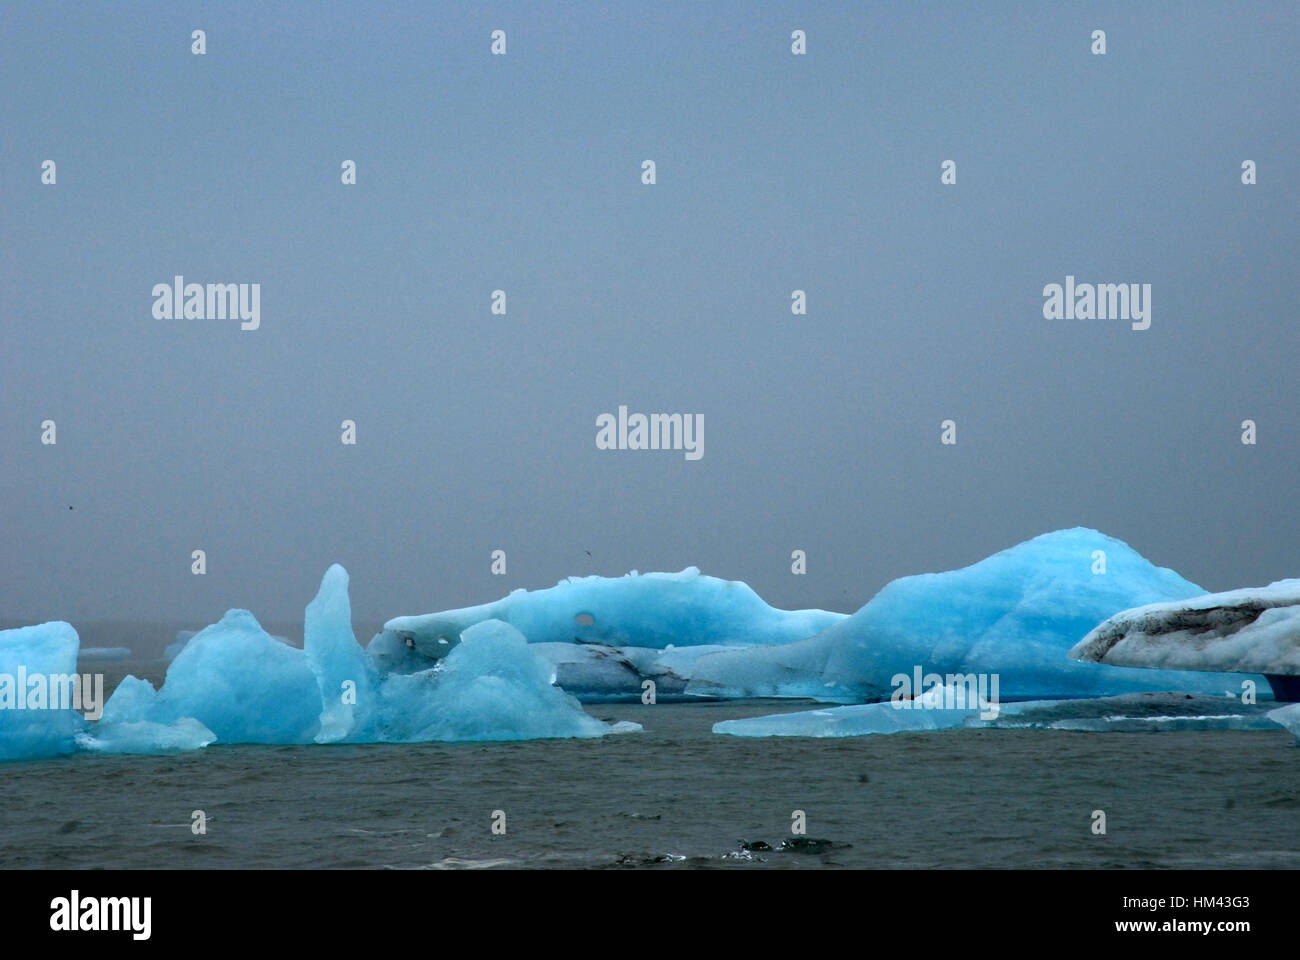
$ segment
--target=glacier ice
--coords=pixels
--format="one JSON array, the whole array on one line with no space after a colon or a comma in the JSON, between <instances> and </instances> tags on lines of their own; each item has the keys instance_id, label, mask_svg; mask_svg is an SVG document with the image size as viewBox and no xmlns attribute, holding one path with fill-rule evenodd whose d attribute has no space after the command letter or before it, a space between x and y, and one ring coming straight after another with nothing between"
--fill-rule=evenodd
<instances>
[{"instance_id":1,"label":"glacier ice","mask_svg":"<svg viewBox=\"0 0 1300 960\"><path fill-rule=\"evenodd\" d=\"M166 647L163 652L163 659L168 660L173 660L184 648L188 643L197 633L197 631L183 630L185 631L178 631L174 642Z\"/></svg>"},{"instance_id":2,"label":"glacier ice","mask_svg":"<svg viewBox=\"0 0 1300 960\"><path fill-rule=\"evenodd\" d=\"M71 753L75 748L75 736L85 728L86 722L67 700L68 685L65 681L76 674L79 640L76 631L66 622L57 621L0 631L0 760L24 759ZM49 695L58 690L58 703Z\"/></svg>"},{"instance_id":3,"label":"glacier ice","mask_svg":"<svg viewBox=\"0 0 1300 960\"><path fill-rule=\"evenodd\" d=\"M1102 620L1135 604L1186 599L1205 592L1169 569L1156 567L1123 542L1083 527L1047 533L958 570L906 577L892 581L856 613L814 636L783 647L715 652L697 660L687 692L722 697L781 696L850 702L890 695L892 678L920 667L939 674L999 674L1003 700L1116 695L1129 692L1171 690L1214 694L1240 688L1241 676L1171 671L1146 671L1069 660L1065 652Z\"/></svg>"},{"instance_id":4,"label":"glacier ice","mask_svg":"<svg viewBox=\"0 0 1300 960\"><path fill-rule=\"evenodd\" d=\"M1182 730L1275 730L1275 721L1268 719L1273 704L1246 704L1234 697L1174 692L1145 692L1082 700L1058 700L1002 704L998 717L991 720L968 719L965 725L1002 728L1043 729L1089 732L1156 732Z\"/></svg>"},{"instance_id":5,"label":"glacier ice","mask_svg":"<svg viewBox=\"0 0 1300 960\"><path fill-rule=\"evenodd\" d=\"M79 656L81 660L124 660L129 658L133 652L128 648L124 647L85 647L80 649Z\"/></svg>"},{"instance_id":6,"label":"glacier ice","mask_svg":"<svg viewBox=\"0 0 1300 960\"><path fill-rule=\"evenodd\" d=\"M1279 724L1291 732L1296 737L1296 745L1300 747L1300 703L1291 703L1285 706L1276 708L1268 712L1268 717L1275 723Z\"/></svg>"},{"instance_id":7,"label":"glacier ice","mask_svg":"<svg viewBox=\"0 0 1300 960\"><path fill-rule=\"evenodd\" d=\"M617 647L595 644L545 642L531 645L530 649L550 663L555 670L557 685L585 702L607 702L639 700L646 690L646 681L653 681L656 701L699 699L685 693L695 664L704 655L729 648L721 645L669 646L662 649L643 647Z\"/></svg>"},{"instance_id":8,"label":"glacier ice","mask_svg":"<svg viewBox=\"0 0 1300 960\"><path fill-rule=\"evenodd\" d=\"M988 729L1033 729L1084 732L1154 732L1192 730L1272 730L1279 723L1286 725L1269 706L1244 704L1232 697L1165 692L1148 692L1087 699L1025 701L960 709L952 686L929 689L920 699L922 705L902 710L893 700L724 721L714 725L714 733L750 737L848 737L961 728Z\"/></svg>"},{"instance_id":9,"label":"glacier ice","mask_svg":"<svg viewBox=\"0 0 1300 960\"><path fill-rule=\"evenodd\" d=\"M121 680L104 707L100 719L101 725L109 725L144 722L143 718L151 710L157 695L153 686L147 681L128 674Z\"/></svg>"},{"instance_id":10,"label":"glacier ice","mask_svg":"<svg viewBox=\"0 0 1300 960\"><path fill-rule=\"evenodd\" d=\"M150 696L133 676L124 680L105 706L105 716L124 722L149 722L167 726L187 717L198 720L223 743L309 743L318 731L322 704L316 677L304 651L278 642L263 630L251 612L237 609L228 611L219 622L197 633L168 667L163 685ZM134 710L116 701L125 694Z\"/></svg>"},{"instance_id":11,"label":"glacier ice","mask_svg":"<svg viewBox=\"0 0 1300 960\"><path fill-rule=\"evenodd\" d=\"M532 591L519 589L492 603L423 615L398 617L388 621L369 646L372 653L391 670L416 669L421 662L446 656L469 626L492 618L517 628L531 643L579 643L621 648L655 648L746 644L767 645L788 643L820 632L846 615L816 609L787 611L770 607L745 583L702 575L695 566L676 573L631 573L622 577L575 577L560 581L555 587Z\"/></svg>"},{"instance_id":12,"label":"glacier ice","mask_svg":"<svg viewBox=\"0 0 1300 960\"><path fill-rule=\"evenodd\" d=\"M962 726L969 716L979 716L980 708L988 705L976 703L966 706L965 691L954 686L938 686L930 689L914 700L893 700L722 721L712 726L713 733L747 737L842 737L940 730Z\"/></svg>"},{"instance_id":13,"label":"glacier ice","mask_svg":"<svg viewBox=\"0 0 1300 960\"><path fill-rule=\"evenodd\" d=\"M391 621L363 648L352 631L347 571L332 565L306 611L302 648L267 633L248 610L231 610L217 623L167 647L170 664L160 688L130 675L121 682L97 722L72 710L0 711L0 760L73 752L136 753L197 749L210 743L345 743L593 737L640 729L636 724L606 724L585 713L576 697L594 701L637 699L652 680L657 698L805 697L848 706L728 721L714 731L743 736L841 736L979 726L1090 730L1251 729L1277 723L1296 731L1296 715L1204 696L1238 690L1250 671L1267 672L1275 684L1297 671L1300 580L1210 596L1172 571L1154 566L1121 541L1080 527L1044 534L960 570L895 579L854 614L771 608L744 583L702 576L697 569L613 578L572 578L544 591L518 590L492 603ZM53 623L0 632L0 708L5 704L5 675L23 671L75 676L79 640L69 624ZM880 700L915 669L942 678L997 677L1000 714L950 703L901 709ZM1101 636L1104 650L1076 660L1066 653L1093 649Z\"/></svg>"},{"instance_id":14,"label":"glacier ice","mask_svg":"<svg viewBox=\"0 0 1300 960\"><path fill-rule=\"evenodd\" d=\"M182 630L177 632L175 641L164 649L163 658L168 661L173 660L200 631L194 630ZM277 635L270 635L272 639L288 646L293 646L287 638Z\"/></svg>"},{"instance_id":15,"label":"glacier ice","mask_svg":"<svg viewBox=\"0 0 1300 960\"><path fill-rule=\"evenodd\" d=\"M827 702L851 703L874 697L875 692L865 692L860 684L843 684L827 677L828 663L838 644L845 642L844 631L829 636L825 633L788 644L769 647L747 647L712 651L695 662L685 691L690 695L726 699L765 698L806 698Z\"/></svg>"},{"instance_id":16,"label":"glacier ice","mask_svg":"<svg viewBox=\"0 0 1300 960\"><path fill-rule=\"evenodd\" d=\"M391 741L443 740L473 740L494 741L545 738L597 737L605 733L635 732L640 726L623 722L612 727L585 713L577 699L554 685L555 675L551 665L531 651L523 635L511 625L493 619L467 627L455 649L436 667L420 673L389 676L380 690L383 739Z\"/></svg>"},{"instance_id":17,"label":"glacier ice","mask_svg":"<svg viewBox=\"0 0 1300 960\"><path fill-rule=\"evenodd\" d=\"M217 736L195 719L186 717L169 724L145 721L114 723L100 721L93 729L78 733L75 738L78 749L90 752L112 754L154 754L197 750L215 741Z\"/></svg>"},{"instance_id":18,"label":"glacier ice","mask_svg":"<svg viewBox=\"0 0 1300 960\"><path fill-rule=\"evenodd\" d=\"M319 729L313 738L318 742L331 742L347 739L374 740L374 720L378 678L374 667L356 640L352 627L347 572L339 565L334 563L324 575L317 595L306 608L304 630L304 653L317 682L322 708L318 717Z\"/></svg>"},{"instance_id":19,"label":"glacier ice","mask_svg":"<svg viewBox=\"0 0 1300 960\"><path fill-rule=\"evenodd\" d=\"M1133 667L1265 674L1279 699L1300 700L1300 579L1287 579L1262 587L1207 594L1174 602L1152 603L1119 612L1094 628L1068 652L1076 660Z\"/></svg>"},{"instance_id":20,"label":"glacier ice","mask_svg":"<svg viewBox=\"0 0 1300 960\"><path fill-rule=\"evenodd\" d=\"M233 610L191 639L172 662L160 689L132 676L124 679L104 709L104 737L92 729L84 746L100 740L108 746L145 742L149 731L172 730L153 749L166 749L175 741L203 739L203 730L180 727L187 718L204 727L219 743L283 743L448 740L511 740L547 737L591 737L640 729L636 724L608 725L586 714L577 700L554 686L554 670L546 660L534 654L519 631L498 621L485 621L464 632L459 643L446 657L418 672L385 674L352 635L347 571L335 564L324 574L318 594L306 610L303 649L284 645L264 631L249 611Z\"/></svg>"},{"instance_id":21,"label":"glacier ice","mask_svg":"<svg viewBox=\"0 0 1300 960\"><path fill-rule=\"evenodd\" d=\"M92 723L73 710L0 710L0 759L15 759L81 751L104 753L161 753L198 749L212 743L406 742L428 740L513 740L562 737L593 737L641 730L636 723L607 724L588 715L576 698L554 685L556 668L511 625L490 618L466 628L448 655L411 672L385 673L352 634L347 572L336 564L325 573L316 597L306 609L303 648L296 648L265 632L250 611L231 610L217 623L184 640L158 690L146 680L127 675ZM75 630L63 622L0 632L0 706L6 691L4 674L74 675L79 643Z\"/></svg>"}]
</instances>

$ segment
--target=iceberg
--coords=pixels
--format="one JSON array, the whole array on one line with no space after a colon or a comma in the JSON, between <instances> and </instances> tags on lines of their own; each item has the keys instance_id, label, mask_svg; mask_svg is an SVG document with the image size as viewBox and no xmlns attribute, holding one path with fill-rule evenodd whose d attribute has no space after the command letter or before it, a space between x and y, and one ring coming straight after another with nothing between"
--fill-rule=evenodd
<instances>
[{"instance_id":1,"label":"iceberg","mask_svg":"<svg viewBox=\"0 0 1300 960\"><path fill-rule=\"evenodd\" d=\"M80 660L124 660L130 658L132 651L128 647L111 647L107 648L93 647L80 648Z\"/></svg>"},{"instance_id":2,"label":"iceberg","mask_svg":"<svg viewBox=\"0 0 1300 960\"><path fill-rule=\"evenodd\" d=\"M193 718L184 718L169 725L150 722L98 723L93 732L87 731L76 734L76 745L78 749L90 752L110 754L156 754L197 750L215 741L217 736Z\"/></svg>"},{"instance_id":3,"label":"iceberg","mask_svg":"<svg viewBox=\"0 0 1300 960\"><path fill-rule=\"evenodd\" d=\"M493 618L514 626L533 644L552 643L597 644L607 647L664 649L668 647L783 644L817 634L847 615L816 609L788 611L770 607L747 584L704 575L694 566L677 573L633 573L615 578L595 576L567 578L551 588L530 591L521 588L492 603L429 614L392 618L370 642L370 652L392 670L412 670L447 655L470 626Z\"/></svg>"},{"instance_id":4,"label":"iceberg","mask_svg":"<svg viewBox=\"0 0 1300 960\"><path fill-rule=\"evenodd\" d=\"M1275 716L1283 711L1256 704L1247 705L1232 697L1163 692L1127 694L1110 697L1064 700L1046 700L963 707L964 689L947 686L929 690L908 709L901 708L909 701L888 701L725 721L714 725L713 733L749 737L846 737L953 729L1027 729L1084 732L1152 732L1194 730L1271 730L1284 721Z\"/></svg>"},{"instance_id":5,"label":"iceberg","mask_svg":"<svg viewBox=\"0 0 1300 960\"><path fill-rule=\"evenodd\" d=\"M380 690L382 740L404 742L430 740L504 741L543 738L597 737L607 733L637 732L642 728L633 722L608 725L585 713L577 699L554 685L555 674L550 664L530 650L528 642L518 630L502 621L487 620L465 630L457 647L436 667L419 673L389 676Z\"/></svg>"},{"instance_id":6,"label":"iceberg","mask_svg":"<svg viewBox=\"0 0 1300 960\"><path fill-rule=\"evenodd\" d=\"M1273 709L1268 713L1268 717L1275 723L1284 727L1295 736L1296 746L1300 748L1300 703L1293 703L1286 706Z\"/></svg>"},{"instance_id":7,"label":"iceberg","mask_svg":"<svg viewBox=\"0 0 1300 960\"><path fill-rule=\"evenodd\" d=\"M72 707L68 697L71 679L76 673L79 637L70 624L60 621L0 631L0 760L17 760L71 753L76 749L75 736L86 728L84 718Z\"/></svg>"},{"instance_id":8,"label":"iceberg","mask_svg":"<svg viewBox=\"0 0 1300 960\"><path fill-rule=\"evenodd\" d=\"M1287 579L1262 587L1207 594L1176 602L1152 603L1119 612L1092 630L1069 651L1069 657L1082 661L1152 669L1232 672L1265 675L1277 700L1300 701L1300 579Z\"/></svg>"},{"instance_id":9,"label":"iceberg","mask_svg":"<svg viewBox=\"0 0 1300 960\"><path fill-rule=\"evenodd\" d=\"M844 684L827 677L827 667L837 644L844 642L841 632L830 636L823 634L781 646L737 648L713 651L696 661L686 688L687 693L694 696L725 699L774 698L806 698L826 702L851 703L874 698L874 692L865 692L859 683Z\"/></svg>"},{"instance_id":10,"label":"iceberg","mask_svg":"<svg viewBox=\"0 0 1300 960\"><path fill-rule=\"evenodd\" d=\"M182 630L177 632L176 641L164 648L163 659L172 661L200 631L192 630ZM277 635L270 635L272 639L277 641L287 646L293 646L287 638Z\"/></svg>"},{"instance_id":11,"label":"iceberg","mask_svg":"<svg viewBox=\"0 0 1300 960\"><path fill-rule=\"evenodd\" d=\"M704 655L730 648L719 645L656 648L640 647L614 647L601 644L584 644L546 642L531 645L531 649L551 664L556 672L556 684L583 702L614 702L639 700L648 689L647 681L653 682L655 701L695 700L700 698L686 693L695 663Z\"/></svg>"},{"instance_id":12,"label":"iceberg","mask_svg":"<svg viewBox=\"0 0 1300 960\"><path fill-rule=\"evenodd\" d=\"M121 722L147 722L166 726L188 717L199 721L223 743L264 743L287 744L312 742L318 730L322 706L317 679L303 650L281 644L263 630L251 611L232 609L218 622L197 633L169 666L162 686L155 692L147 682L128 675L105 705L105 717Z\"/></svg>"},{"instance_id":13,"label":"iceberg","mask_svg":"<svg viewBox=\"0 0 1300 960\"><path fill-rule=\"evenodd\" d=\"M850 737L878 734L930 731L960 727L969 717L978 716L981 704L965 705L965 688L946 685L932 688L914 700L895 700L722 721L712 727L715 734L749 737Z\"/></svg>"},{"instance_id":14,"label":"iceberg","mask_svg":"<svg viewBox=\"0 0 1300 960\"><path fill-rule=\"evenodd\" d=\"M997 728L1044 729L1086 732L1155 732L1181 730L1276 730L1276 722L1269 718L1272 704L1246 704L1234 697L1170 692L1129 694L1094 699L1027 702L1002 705L998 718L988 720L967 720L965 725Z\"/></svg>"},{"instance_id":15,"label":"iceberg","mask_svg":"<svg viewBox=\"0 0 1300 960\"><path fill-rule=\"evenodd\" d=\"M313 737L318 742L374 739L374 706L377 701L378 676L364 650L358 644L352 629L348 574L340 565L334 563L324 575L317 595L305 610L304 650L308 664L316 680L322 708L318 716L319 730Z\"/></svg>"},{"instance_id":16,"label":"iceberg","mask_svg":"<svg viewBox=\"0 0 1300 960\"><path fill-rule=\"evenodd\" d=\"M878 699L891 694L894 678L922 667L926 673L999 675L1001 700L1105 696L1133 692L1171 690L1217 694L1240 687L1241 676L1173 671L1149 671L1070 660L1065 653L1097 624L1116 613L1140 603L1184 600L1205 592L1171 570L1155 566L1123 542L1085 527L1047 533L958 570L906 577L892 581L856 613L812 637L781 647L716 652L699 658L687 688L691 694L728 697L808 697L840 703Z\"/></svg>"},{"instance_id":17,"label":"iceberg","mask_svg":"<svg viewBox=\"0 0 1300 960\"><path fill-rule=\"evenodd\" d=\"M163 654L163 659L170 661L175 659L199 631L193 630L183 630L177 632L175 641L164 649Z\"/></svg>"},{"instance_id":18,"label":"iceberg","mask_svg":"<svg viewBox=\"0 0 1300 960\"><path fill-rule=\"evenodd\" d=\"M638 724L607 724L587 715L577 700L554 686L554 668L532 651L523 636L511 626L491 619L465 630L454 650L422 671L386 674L359 644L352 633L347 571L335 564L324 574L317 596L306 609L303 649L288 646L265 632L250 611L234 610L190 639L172 663L159 690L140 678L126 676L106 705L100 725L81 739L81 748L112 752L140 752L192 748L213 742L287 744L438 740L516 740L549 737L592 737L640 730Z\"/></svg>"},{"instance_id":19,"label":"iceberg","mask_svg":"<svg viewBox=\"0 0 1300 960\"><path fill-rule=\"evenodd\" d=\"M163 659L170 661L174 659L185 647L192 638L196 635L198 631L187 630L177 631L176 641L166 647L163 652Z\"/></svg>"}]
</instances>

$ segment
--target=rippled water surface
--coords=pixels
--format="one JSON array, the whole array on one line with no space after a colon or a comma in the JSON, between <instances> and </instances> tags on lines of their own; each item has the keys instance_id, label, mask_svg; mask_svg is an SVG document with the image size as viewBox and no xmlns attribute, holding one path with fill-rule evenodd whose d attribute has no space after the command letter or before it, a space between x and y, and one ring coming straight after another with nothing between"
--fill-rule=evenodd
<instances>
[{"instance_id":1,"label":"rippled water surface","mask_svg":"<svg viewBox=\"0 0 1300 960\"><path fill-rule=\"evenodd\" d=\"M1300 867L1300 751L1287 731L1086 734L1042 731L956 731L843 739L751 739L714 736L710 726L719 720L804 708L807 704L747 702L589 706L596 717L641 722L646 733L583 741L293 747L219 746L172 757L76 757L0 766L0 867L135 867L434 868L551 867L772 869L794 867ZM808 842L803 850L783 850L795 809L806 813ZM208 834L195 837L190 826L195 809L207 813ZM1092 811L1106 813L1107 835L1092 835ZM491 833L493 811L505 813L506 835Z\"/></svg>"}]
</instances>

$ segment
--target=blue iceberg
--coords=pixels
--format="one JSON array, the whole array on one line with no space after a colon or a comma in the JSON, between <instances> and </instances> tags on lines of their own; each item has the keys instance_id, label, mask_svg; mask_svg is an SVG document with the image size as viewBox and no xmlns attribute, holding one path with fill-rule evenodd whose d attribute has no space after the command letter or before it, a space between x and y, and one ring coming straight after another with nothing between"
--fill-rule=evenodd
<instances>
[{"instance_id":1,"label":"blue iceberg","mask_svg":"<svg viewBox=\"0 0 1300 960\"><path fill-rule=\"evenodd\" d=\"M219 622L197 633L168 667L163 685L155 692L149 683L128 675L105 705L104 721L169 725L186 717L198 720L223 743L310 743L318 732L321 701L317 680L303 650L281 644L265 632L249 610L229 610Z\"/></svg>"},{"instance_id":2,"label":"blue iceberg","mask_svg":"<svg viewBox=\"0 0 1300 960\"><path fill-rule=\"evenodd\" d=\"M102 660L109 661L130 659L132 652L128 647L85 647L80 649L79 654L81 661L94 660Z\"/></svg>"},{"instance_id":3,"label":"blue iceberg","mask_svg":"<svg viewBox=\"0 0 1300 960\"><path fill-rule=\"evenodd\" d=\"M746 737L846 737L940 730L961 727L968 718L979 714L981 703L977 700L967 703L964 688L953 685L934 687L915 699L886 701L723 721L712 726L713 733Z\"/></svg>"},{"instance_id":4,"label":"blue iceberg","mask_svg":"<svg viewBox=\"0 0 1300 960\"><path fill-rule=\"evenodd\" d=\"M366 653L358 644L352 629L347 572L335 563L324 575L318 594L305 610L304 653L319 693L321 709L317 719L319 728L312 738L318 742L374 740L380 678Z\"/></svg>"},{"instance_id":5,"label":"blue iceberg","mask_svg":"<svg viewBox=\"0 0 1300 960\"><path fill-rule=\"evenodd\" d=\"M157 754L197 750L215 741L217 737L210 730L193 718L183 718L171 724L148 722L98 723L93 729L76 734L77 749L89 752L111 754Z\"/></svg>"},{"instance_id":6,"label":"blue iceberg","mask_svg":"<svg viewBox=\"0 0 1300 960\"><path fill-rule=\"evenodd\" d=\"M641 729L637 724L623 722L610 726L586 714L577 699L554 685L555 674L550 664L533 652L522 634L511 625L493 619L466 628L457 647L436 667L423 672L388 676L381 689L381 738L388 741L459 740L503 741L543 738L597 737L607 733L635 732Z\"/></svg>"},{"instance_id":7,"label":"blue iceberg","mask_svg":"<svg viewBox=\"0 0 1300 960\"><path fill-rule=\"evenodd\" d=\"M76 675L79 641L76 631L67 622L58 621L0 631L0 761L51 756L74 752L76 735L85 729L85 721L73 706L73 679Z\"/></svg>"},{"instance_id":8,"label":"blue iceberg","mask_svg":"<svg viewBox=\"0 0 1300 960\"><path fill-rule=\"evenodd\" d=\"M1300 748L1300 703L1291 703L1287 705L1271 710L1267 715L1273 722L1282 726L1294 735L1296 746Z\"/></svg>"},{"instance_id":9,"label":"blue iceberg","mask_svg":"<svg viewBox=\"0 0 1300 960\"><path fill-rule=\"evenodd\" d=\"M1145 691L1175 690L1212 694L1241 689L1242 675L1138 669L1072 661L1066 653L1099 623L1121 610L1143 604L1187 599L1205 592L1173 571L1153 565L1125 543L1090 529L1077 528L1045 534L958 570L906 577L891 582L855 614L811 638L782 647L715 652L696 661L687 690L693 694L728 697L809 697L832 702L856 702L891 695L894 678L920 667L927 673L1000 675L1002 699L1095 697Z\"/></svg>"},{"instance_id":10,"label":"blue iceberg","mask_svg":"<svg viewBox=\"0 0 1300 960\"><path fill-rule=\"evenodd\" d=\"M186 630L177 632L176 639L173 643L168 645L163 652L163 659L170 661L175 659L193 637L197 635L198 631Z\"/></svg>"},{"instance_id":11,"label":"blue iceberg","mask_svg":"<svg viewBox=\"0 0 1300 960\"><path fill-rule=\"evenodd\" d=\"M850 737L954 729L1026 729L1083 732L1156 732L1198 730L1276 730L1278 724L1287 725L1281 711L1258 704L1245 704L1233 697L1164 692L1127 694L1099 698L1027 701L1005 704L969 703L961 686L947 685L931 689L915 700L895 700L724 721L714 725L713 733L746 737Z\"/></svg>"},{"instance_id":12,"label":"blue iceberg","mask_svg":"<svg viewBox=\"0 0 1300 960\"><path fill-rule=\"evenodd\" d=\"M598 644L608 648L650 648L784 644L815 635L847 615L816 609L789 611L769 607L747 584L703 575L692 566L678 573L632 573L615 579L597 576L568 578L551 588L533 591L519 589L492 603L429 614L393 618L371 642L370 651L393 669L411 670L447 655L470 625L497 619L518 629L530 643Z\"/></svg>"},{"instance_id":13,"label":"blue iceberg","mask_svg":"<svg viewBox=\"0 0 1300 960\"><path fill-rule=\"evenodd\" d=\"M152 752L212 738L221 743L406 742L425 740L515 740L548 737L592 737L641 729L635 724L608 725L586 714L577 700L554 686L555 672L548 662L531 651L523 636L507 624L489 620L465 631L455 649L421 672L386 673L357 642L352 632L347 571L335 564L324 574L318 594L306 610L304 648L290 647L265 632L248 610L233 610L191 639L172 662L160 690L134 676L125 678L105 707L101 727L82 739L85 749L120 750L138 746ZM150 731L160 736L151 744Z\"/></svg>"}]
</instances>

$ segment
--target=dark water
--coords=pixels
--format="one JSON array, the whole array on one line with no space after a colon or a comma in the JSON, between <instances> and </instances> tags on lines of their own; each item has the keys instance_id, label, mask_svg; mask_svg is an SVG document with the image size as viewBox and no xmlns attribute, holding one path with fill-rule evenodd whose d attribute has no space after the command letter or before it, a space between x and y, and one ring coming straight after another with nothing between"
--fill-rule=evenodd
<instances>
[{"instance_id":1,"label":"dark water","mask_svg":"<svg viewBox=\"0 0 1300 960\"><path fill-rule=\"evenodd\" d=\"M807 704L748 702L591 706L596 717L639 721L647 732L590 741L291 747L221 746L170 757L75 757L0 766L0 867L12 868L102 867L608 867L769 869L797 867L1043 867L1294 868L1300 866L1300 751L1287 731L1079 734L1044 731L957 731L841 739L751 739L714 736L709 728L719 720L804 708ZM795 809L805 811L808 836L833 843L815 851L782 851ZM157 680L163 665L101 664L109 690L128 668ZM1106 836L1091 833L1092 810L1106 811ZM194 810L207 814L207 835L191 833ZM495 810L505 811L505 836L490 832ZM741 851L739 840L767 842L772 851Z\"/></svg>"}]
</instances>

